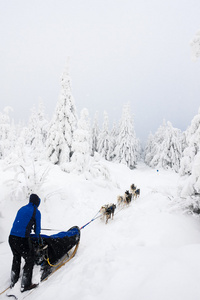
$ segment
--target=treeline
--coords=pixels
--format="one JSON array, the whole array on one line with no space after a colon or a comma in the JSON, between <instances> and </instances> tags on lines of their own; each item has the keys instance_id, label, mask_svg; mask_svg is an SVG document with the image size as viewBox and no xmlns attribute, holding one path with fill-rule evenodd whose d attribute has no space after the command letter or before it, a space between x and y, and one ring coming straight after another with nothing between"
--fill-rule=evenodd
<instances>
[{"instance_id":1,"label":"treeline","mask_svg":"<svg viewBox=\"0 0 200 300\"><path fill-rule=\"evenodd\" d=\"M154 135L150 134L144 150L142 151L140 142L135 133L133 118L128 104L124 105L121 118L118 124L114 124L110 127L108 114L104 112L103 126L99 127L98 117L97 113L91 121L88 110L85 107L78 116L71 89L71 82L68 68L66 68L61 78L61 92L52 119L48 120L45 114L45 107L40 103L38 109L33 109L27 125L16 124L9 118L9 108L5 108L4 112L0 113L0 159L5 160L7 164L13 164L17 161L26 162L27 160L38 161L47 161L60 166L63 171L70 172L75 172L79 174L86 172L97 175L102 172L106 172L106 168L95 167L96 163L102 156L105 160L125 164L131 169L135 168L139 159L144 158L145 163L151 167L158 168L171 169L183 176L188 176L187 183L181 191L182 195L200 195L200 111L193 119L191 124L185 132L173 127L170 122L163 122Z\"/></svg>"},{"instance_id":2,"label":"treeline","mask_svg":"<svg viewBox=\"0 0 200 300\"><path fill-rule=\"evenodd\" d=\"M46 160L58 165L65 171L76 171L80 173L84 172L88 166L90 158L100 156L107 160L126 164L131 169L135 168L137 162L140 157L141 150L140 143L135 133L133 121L129 105L124 105L121 118L119 124L114 124L111 130L110 129L108 114L104 112L103 124L100 129L97 113L91 122L88 110L85 107L78 116L71 90L71 82L68 70L66 67L61 79L61 92L52 119L48 120L45 115L45 107L40 102L38 109L33 109L27 125L17 124L16 126L9 116L9 107L5 108L4 112L0 113L0 159L6 159L10 163L17 159L21 159L31 158L33 161Z\"/></svg>"}]
</instances>

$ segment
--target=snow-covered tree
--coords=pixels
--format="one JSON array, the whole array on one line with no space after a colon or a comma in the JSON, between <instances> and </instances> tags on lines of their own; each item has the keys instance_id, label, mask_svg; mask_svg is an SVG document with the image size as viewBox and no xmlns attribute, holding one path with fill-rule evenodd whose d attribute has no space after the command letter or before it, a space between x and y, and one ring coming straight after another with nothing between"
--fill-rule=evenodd
<instances>
[{"instance_id":1,"label":"snow-covered tree","mask_svg":"<svg viewBox=\"0 0 200 300\"><path fill-rule=\"evenodd\" d=\"M74 173L84 176L88 180L95 180L96 177L104 179L102 180L110 181L111 177L108 168L102 164L102 159L101 161L100 156L96 151L92 157L91 144L92 146L91 139L92 139L91 134L90 125L89 114L87 109L83 109L80 114L80 118L78 121L77 128L74 133L73 154L70 162L63 164L62 167L63 170L69 172L76 172Z\"/></svg>"},{"instance_id":2,"label":"snow-covered tree","mask_svg":"<svg viewBox=\"0 0 200 300\"><path fill-rule=\"evenodd\" d=\"M77 124L77 128L74 132L73 154L72 156L70 165L72 170L78 173L83 173L88 165L90 155L91 151L91 134L90 127L89 114L87 109L86 108L81 111L80 118Z\"/></svg>"},{"instance_id":3,"label":"snow-covered tree","mask_svg":"<svg viewBox=\"0 0 200 300\"><path fill-rule=\"evenodd\" d=\"M166 123L167 122L163 121L163 124L159 127L154 135L149 137L148 142L146 146L145 161L149 166L154 168L155 167L160 165L162 150L163 152L163 144L165 136L165 131Z\"/></svg>"},{"instance_id":4,"label":"snow-covered tree","mask_svg":"<svg viewBox=\"0 0 200 300\"><path fill-rule=\"evenodd\" d=\"M154 158L155 152L154 141L154 137L152 133L150 133L148 137L144 152L145 156L144 154L144 160L146 164L150 166L153 156Z\"/></svg>"},{"instance_id":5,"label":"snow-covered tree","mask_svg":"<svg viewBox=\"0 0 200 300\"><path fill-rule=\"evenodd\" d=\"M200 107L198 113L191 122L191 124L185 132L185 148L182 157L180 167L180 175L186 176L186 180L185 180L183 185L182 185L180 193L182 197L186 197L186 199L188 195L190 198L189 202L191 207L193 211L200 211L200 198L196 199L192 199L191 196L200 195ZM200 31L198 31L193 39L191 43L192 53L193 59L196 60L200 57Z\"/></svg>"},{"instance_id":6,"label":"snow-covered tree","mask_svg":"<svg viewBox=\"0 0 200 300\"><path fill-rule=\"evenodd\" d=\"M117 125L116 124L115 122L113 125L113 127L110 134L109 147L109 156L111 161L114 161L115 159L115 155L114 151L116 147L117 143L117 138L119 133L119 129Z\"/></svg>"},{"instance_id":7,"label":"snow-covered tree","mask_svg":"<svg viewBox=\"0 0 200 300\"><path fill-rule=\"evenodd\" d=\"M37 112L35 108L32 109L32 113L29 119L29 123L27 128L26 143L28 145L29 145L31 151L31 155L34 160L44 157L45 145L47 137L48 129L49 124L44 114L44 107L41 101Z\"/></svg>"},{"instance_id":8,"label":"snow-covered tree","mask_svg":"<svg viewBox=\"0 0 200 300\"><path fill-rule=\"evenodd\" d=\"M198 113L193 119L190 126L187 129L185 133L186 145L185 149L182 156L180 170L180 175L184 176L183 184L180 188L180 195L183 197L191 196L200 195L200 108ZM191 205L193 207L198 206L198 209L200 209L200 201L194 205L192 202Z\"/></svg>"},{"instance_id":9,"label":"snow-covered tree","mask_svg":"<svg viewBox=\"0 0 200 300\"><path fill-rule=\"evenodd\" d=\"M92 134L91 132L92 136L92 156L94 156L95 152L99 151L98 150L98 145L99 129L98 118L98 114L96 111L93 124L92 129Z\"/></svg>"},{"instance_id":10,"label":"snow-covered tree","mask_svg":"<svg viewBox=\"0 0 200 300\"><path fill-rule=\"evenodd\" d=\"M179 171L181 155L182 155L182 132L178 129L173 127L171 123L163 121L163 125L159 127L154 136L151 134L149 137L145 151L145 161L149 166L154 167L161 167L165 169L171 168L177 172Z\"/></svg>"},{"instance_id":11,"label":"snow-covered tree","mask_svg":"<svg viewBox=\"0 0 200 300\"><path fill-rule=\"evenodd\" d=\"M194 159L194 160L192 168L192 173L190 181L191 189L192 187L192 193L190 194L195 195L200 195L200 152L198 152Z\"/></svg>"},{"instance_id":12,"label":"snow-covered tree","mask_svg":"<svg viewBox=\"0 0 200 300\"><path fill-rule=\"evenodd\" d=\"M190 44L191 44L192 53L192 57L195 61L196 60L200 57L200 29L196 34L194 38L192 40Z\"/></svg>"},{"instance_id":13,"label":"snow-covered tree","mask_svg":"<svg viewBox=\"0 0 200 300\"><path fill-rule=\"evenodd\" d=\"M101 156L107 160L110 160L109 141L110 140L109 127L108 115L107 112L104 111L104 118L103 125L102 129L99 134L98 147L98 153L102 155Z\"/></svg>"},{"instance_id":14,"label":"snow-covered tree","mask_svg":"<svg viewBox=\"0 0 200 300\"><path fill-rule=\"evenodd\" d=\"M15 144L15 142L17 138L15 130L15 126L13 121L11 121L9 114L12 110L12 108L10 107L5 107L3 113L0 113L0 159L2 159L4 158L12 151Z\"/></svg>"},{"instance_id":15,"label":"snow-covered tree","mask_svg":"<svg viewBox=\"0 0 200 300\"><path fill-rule=\"evenodd\" d=\"M39 128L39 136L41 136L42 140L42 144L45 144L47 139L47 135L49 131L49 121L48 121L46 116L45 115L45 109L44 105L42 101L40 101L38 109L38 121L40 125Z\"/></svg>"},{"instance_id":16,"label":"snow-covered tree","mask_svg":"<svg viewBox=\"0 0 200 300\"><path fill-rule=\"evenodd\" d=\"M180 170L180 175L187 175L185 174L191 175L192 173L192 168L195 157L200 151L200 107L198 114L192 119L191 124L185 132L186 146L182 156Z\"/></svg>"},{"instance_id":17,"label":"snow-covered tree","mask_svg":"<svg viewBox=\"0 0 200 300\"><path fill-rule=\"evenodd\" d=\"M193 165L192 163L191 175L186 178L188 179L185 180L180 192L181 197L186 198L189 196L191 196L200 195L200 152L198 152L196 156L194 158ZM190 201L194 209L195 207L196 206L199 210L200 208L200 201L197 202L199 203L192 204L193 201ZM198 199L200 200L200 198Z\"/></svg>"},{"instance_id":18,"label":"snow-covered tree","mask_svg":"<svg viewBox=\"0 0 200 300\"><path fill-rule=\"evenodd\" d=\"M50 161L55 164L60 164L65 163L70 161L72 154L73 139L73 135L77 125L77 117L75 105L71 90L71 82L69 74L68 66L67 66L62 76L61 81L61 93L57 104L56 111L53 117L51 122L46 144L47 150L47 156Z\"/></svg>"},{"instance_id":19,"label":"snow-covered tree","mask_svg":"<svg viewBox=\"0 0 200 300\"><path fill-rule=\"evenodd\" d=\"M136 136L133 123L133 118L131 117L129 105L124 105L121 120L119 127L119 133L116 142L116 146L114 151L113 152L113 156L115 157L115 161L126 164L129 168L133 169L136 165L136 163L139 157L139 142Z\"/></svg>"},{"instance_id":20,"label":"snow-covered tree","mask_svg":"<svg viewBox=\"0 0 200 300\"><path fill-rule=\"evenodd\" d=\"M24 199L29 197L31 193L38 193L41 195L43 192L45 195L45 187L43 190L43 186L47 179L48 174L50 170L50 164L39 161L34 162L30 159L25 161L24 157L20 157L12 163L6 165L4 169L5 172L8 171L14 174L10 179L5 181L5 185L9 186L10 197L14 199Z\"/></svg>"},{"instance_id":21,"label":"snow-covered tree","mask_svg":"<svg viewBox=\"0 0 200 300\"><path fill-rule=\"evenodd\" d=\"M180 129L174 128L170 122L167 122L165 137L166 137L163 142L163 150L161 154L162 168L166 169L170 168L178 172L180 167L180 161L182 153L182 145L181 138L182 134Z\"/></svg>"}]
</instances>

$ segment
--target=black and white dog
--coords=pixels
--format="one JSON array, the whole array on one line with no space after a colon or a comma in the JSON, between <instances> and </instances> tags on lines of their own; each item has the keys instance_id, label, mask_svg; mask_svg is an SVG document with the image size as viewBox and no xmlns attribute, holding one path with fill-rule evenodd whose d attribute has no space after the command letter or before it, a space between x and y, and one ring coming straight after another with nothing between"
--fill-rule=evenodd
<instances>
[{"instance_id":1,"label":"black and white dog","mask_svg":"<svg viewBox=\"0 0 200 300\"><path fill-rule=\"evenodd\" d=\"M130 186L130 190L132 194L133 198L134 199L138 198L140 195L140 189L136 189L138 188L133 184Z\"/></svg>"},{"instance_id":2,"label":"black and white dog","mask_svg":"<svg viewBox=\"0 0 200 300\"><path fill-rule=\"evenodd\" d=\"M131 194L132 192L133 196L137 188L134 184L131 184L130 188Z\"/></svg>"},{"instance_id":3,"label":"black and white dog","mask_svg":"<svg viewBox=\"0 0 200 300\"><path fill-rule=\"evenodd\" d=\"M134 197L135 199L139 197L140 195L140 189L136 189L134 195Z\"/></svg>"},{"instance_id":4,"label":"black and white dog","mask_svg":"<svg viewBox=\"0 0 200 300\"><path fill-rule=\"evenodd\" d=\"M132 192L131 194L128 190L126 191L125 192L124 197L124 201L126 205L129 205L132 199Z\"/></svg>"},{"instance_id":5,"label":"black and white dog","mask_svg":"<svg viewBox=\"0 0 200 300\"><path fill-rule=\"evenodd\" d=\"M107 224L109 219L112 218L113 220L115 209L116 209L116 205L113 203L111 204L102 206L100 210L100 212L102 215L102 219L106 218L106 224Z\"/></svg>"}]
</instances>

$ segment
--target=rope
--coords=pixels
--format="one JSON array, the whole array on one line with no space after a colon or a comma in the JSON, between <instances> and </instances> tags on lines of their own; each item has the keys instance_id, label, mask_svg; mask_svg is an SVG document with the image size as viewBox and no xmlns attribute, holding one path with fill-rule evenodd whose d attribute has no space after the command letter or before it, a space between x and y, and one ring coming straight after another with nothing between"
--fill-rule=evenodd
<instances>
[{"instance_id":1,"label":"rope","mask_svg":"<svg viewBox=\"0 0 200 300\"><path fill-rule=\"evenodd\" d=\"M89 224L101 216L97 216L100 213L100 210L94 216L91 220L81 227L80 230L86 227L87 225L89 225ZM97 217L96 217L97 216Z\"/></svg>"},{"instance_id":2,"label":"rope","mask_svg":"<svg viewBox=\"0 0 200 300\"><path fill-rule=\"evenodd\" d=\"M5 289L5 290L0 293L0 295L1 295L9 289L10 289L10 286Z\"/></svg>"},{"instance_id":3,"label":"rope","mask_svg":"<svg viewBox=\"0 0 200 300\"><path fill-rule=\"evenodd\" d=\"M97 217L92 219L80 228L80 230L84 228L92 222L98 218L102 217L101 216L97 216Z\"/></svg>"},{"instance_id":4,"label":"rope","mask_svg":"<svg viewBox=\"0 0 200 300\"><path fill-rule=\"evenodd\" d=\"M92 219L94 219L100 212L100 210L99 210Z\"/></svg>"},{"instance_id":5,"label":"rope","mask_svg":"<svg viewBox=\"0 0 200 300\"><path fill-rule=\"evenodd\" d=\"M100 217L101 216L95 217L100 213L100 209L90 221L80 228L81 229L82 229L88 225L90 223ZM49 231L63 231L60 229L55 229L43 228L40 230Z\"/></svg>"},{"instance_id":6,"label":"rope","mask_svg":"<svg viewBox=\"0 0 200 300\"><path fill-rule=\"evenodd\" d=\"M81 230L91 223L92 222L97 219L101 217L101 214L100 216L96 216L100 213L100 209L91 220L81 227L80 226L80 230ZM51 231L62 231L58 229L50 229L46 228L48 229L43 228L42 230ZM121 211L124 207L122 205L122 207L118 212L117 211L115 215ZM115 205L118 207L119 205L120 204ZM48 261L49 265L52 265L49 263Z\"/></svg>"},{"instance_id":7,"label":"rope","mask_svg":"<svg viewBox=\"0 0 200 300\"><path fill-rule=\"evenodd\" d=\"M53 229L45 228L41 228L41 230L46 231L64 231L60 229Z\"/></svg>"},{"instance_id":8,"label":"rope","mask_svg":"<svg viewBox=\"0 0 200 300\"><path fill-rule=\"evenodd\" d=\"M62 261L57 264L54 265L50 263L49 258L46 259L46 260L51 267L55 267L59 266L62 262Z\"/></svg>"},{"instance_id":9,"label":"rope","mask_svg":"<svg viewBox=\"0 0 200 300\"><path fill-rule=\"evenodd\" d=\"M95 216L88 222L80 228L80 230L84 228L92 222L98 218L102 217L100 216L102 215L98 216L97 216L99 212L100 214L100 209ZM118 210L119 211L115 213L115 215L121 211L124 207L123 205L122 208ZM117 208L119 206L117 203Z\"/></svg>"}]
</instances>

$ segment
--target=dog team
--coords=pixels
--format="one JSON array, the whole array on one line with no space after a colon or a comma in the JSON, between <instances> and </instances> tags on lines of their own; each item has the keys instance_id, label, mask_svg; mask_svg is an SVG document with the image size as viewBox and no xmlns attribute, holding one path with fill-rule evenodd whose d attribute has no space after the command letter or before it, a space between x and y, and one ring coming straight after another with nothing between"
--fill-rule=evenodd
<instances>
[{"instance_id":1,"label":"dog team","mask_svg":"<svg viewBox=\"0 0 200 300\"><path fill-rule=\"evenodd\" d=\"M102 220L105 220L106 225L107 224L109 219L113 219L115 210L117 206L121 207L129 205L131 201L137 199L140 195L140 189L137 189L137 188L133 183L130 187L130 193L127 189L125 192L124 196L118 196L117 199L117 205L113 204L115 203L105 205L101 207L100 211Z\"/></svg>"}]
</instances>

